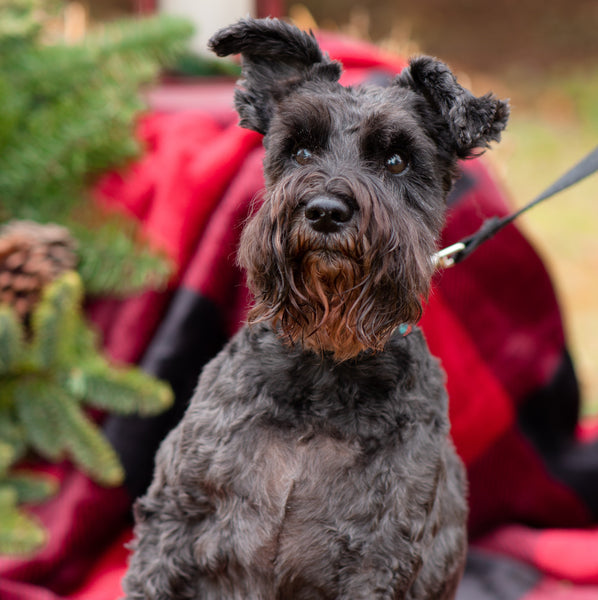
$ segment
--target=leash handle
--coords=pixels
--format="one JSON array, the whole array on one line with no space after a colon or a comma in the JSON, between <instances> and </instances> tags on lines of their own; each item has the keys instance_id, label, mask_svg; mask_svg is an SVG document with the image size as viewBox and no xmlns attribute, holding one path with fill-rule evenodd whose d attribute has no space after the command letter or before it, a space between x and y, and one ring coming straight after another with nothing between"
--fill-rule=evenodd
<instances>
[{"instance_id":1,"label":"leash handle","mask_svg":"<svg viewBox=\"0 0 598 600\"><path fill-rule=\"evenodd\" d=\"M481 226L475 233L436 253L433 257L435 264L440 267L448 267L462 261L483 243L491 238L522 214L543 201L572 186L598 170L598 146L587 155L551 185L530 202L520 209L504 217L491 217L484 221Z\"/></svg>"}]
</instances>

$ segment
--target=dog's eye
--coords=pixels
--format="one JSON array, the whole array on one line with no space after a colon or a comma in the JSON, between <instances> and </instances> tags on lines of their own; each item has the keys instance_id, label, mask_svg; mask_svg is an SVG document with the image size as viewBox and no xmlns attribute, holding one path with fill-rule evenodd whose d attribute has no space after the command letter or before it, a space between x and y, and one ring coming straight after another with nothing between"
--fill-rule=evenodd
<instances>
[{"instance_id":1,"label":"dog's eye","mask_svg":"<svg viewBox=\"0 0 598 600\"><path fill-rule=\"evenodd\" d=\"M304 165L310 162L313 156L311 151L306 148L296 148L293 153L293 157L298 164Z\"/></svg>"},{"instance_id":2,"label":"dog's eye","mask_svg":"<svg viewBox=\"0 0 598 600\"><path fill-rule=\"evenodd\" d=\"M395 153L386 160L385 164L386 168L391 174L396 175L400 174L406 170L408 162L399 154Z\"/></svg>"}]
</instances>

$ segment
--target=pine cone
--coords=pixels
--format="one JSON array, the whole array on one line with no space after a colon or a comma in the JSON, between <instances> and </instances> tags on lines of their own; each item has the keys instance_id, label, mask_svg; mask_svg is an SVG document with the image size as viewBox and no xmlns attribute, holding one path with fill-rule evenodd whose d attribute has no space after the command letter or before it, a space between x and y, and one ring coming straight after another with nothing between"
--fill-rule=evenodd
<instances>
[{"instance_id":1,"label":"pine cone","mask_svg":"<svg viewBox=\"0 0 598 600\"><path fill-rule=\"evenodd\" d=\"M76 243L67 228L53 224L42 224L24 221L13 221L0 228L0 303L6 303L13 307L23 322L27 322L33 308L39 299L44 286L66 270L74 269L77 263L76 252Z\"/></svg>"}]
</instances>

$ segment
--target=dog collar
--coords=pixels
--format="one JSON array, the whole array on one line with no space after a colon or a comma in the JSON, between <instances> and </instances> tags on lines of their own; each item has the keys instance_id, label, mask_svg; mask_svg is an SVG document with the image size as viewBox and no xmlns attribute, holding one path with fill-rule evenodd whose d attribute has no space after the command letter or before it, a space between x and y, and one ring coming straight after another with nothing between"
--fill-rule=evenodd
<instances>
[{"instance_id":1,"label":"dog collar","mask_svg":"<svg viewBox=\"0 0 598 600\"><path fill-rule=\"evenodd\" d=\"M411 333L412 329L412 325L410 324L404 323L399 325L396 329L397 330L400 336L405 337Z\"/></svg>"}]
</instances>

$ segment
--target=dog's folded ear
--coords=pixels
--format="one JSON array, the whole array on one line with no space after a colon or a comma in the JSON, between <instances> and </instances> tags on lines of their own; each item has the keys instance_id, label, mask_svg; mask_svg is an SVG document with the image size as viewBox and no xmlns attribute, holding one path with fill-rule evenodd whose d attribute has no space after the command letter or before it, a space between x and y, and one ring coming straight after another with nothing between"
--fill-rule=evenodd
<instances>
[{"instance_id":1,"label":"dog's folded ear","mask_svg":"<svg viewBox=\"0 0 598 600\"><path fill-rule=\"evenodd\" d=\"M338 81L341 73L341 64L330 60L320 49L313 35L277 19L256 19L246 18L217 32L208 43L209 48L219 56L241 53L242 57L242 78L239 82L242 88L235 91L235 106L241 118L240 122L242 126L265 134L277 102L290 92L306 81L316 79Z\"/></svg>"},{"instance_id":2,"label":"dog's folded ear","mask_svg":"<svg viewBox=\"0 0 598 600\"><path fill-rule=\"evenodd\" d=\"M472 157L474 150L487 147L491 141L499 141L501 132L506 126L509 114L509 106L507 102L500 100L490 93L478 98L460 85L446 64L428 56L422 56L411 60L409 66L395 79L396 85L409 88L422 95L434 109L442 115L449 128L451 149L460 158Z\"/></svg>"}]
</instances>

